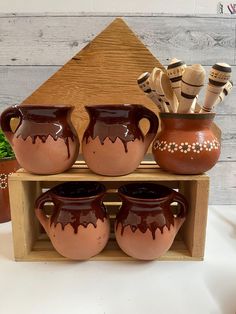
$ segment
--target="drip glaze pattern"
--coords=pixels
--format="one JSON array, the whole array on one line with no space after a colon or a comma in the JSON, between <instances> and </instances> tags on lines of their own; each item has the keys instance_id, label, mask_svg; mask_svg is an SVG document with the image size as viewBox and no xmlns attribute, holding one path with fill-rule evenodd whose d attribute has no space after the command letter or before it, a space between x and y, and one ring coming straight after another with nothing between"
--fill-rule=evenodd
<instances>
[{"instance_id":1,"label":"drip glaze pattern","mask_svg":"<svg viewBox=\"0 0 236 314\"><path fill-rule=\"evenodd\" d=\"M71 122L70 117L73 107L67 106L49 106L27 105L21 105L8 108L1 114L1 126L4 132L12 146L19 164L29 172L40 174L53 174L63 172L71 167L77 158L79 150L79 141L75 130ZM19 124L15 132L12 132L10 125L10 119L17 116L20 120Z\"/></svg>"},{"instance_id":2,"label":"drip glaze pattern","mask_svg":"<svg viewBox=\"0 0 236 314\"><path fill-rule=\"evenodd\" d=\"M89 168L96 173L103 175L125 175L135 170L139 165L157 131L158 125L158 120L155 114L141 105L96 105L92 106L85 106L90 118L88 126L83 135L82 147L84 158ZM148 133L144 136L139 126L139 123L142 118L147 118L150 122L150 127Z\"/></svg>"},{"instance_id":3,"label":"drip glaze pattern","mask_svg":"<svg viewBox=\"0 0 236 314\"><path fill-rule=\"evenodd\" d=\"M55 249L62 255L69 258L81 260L89 258L99 253L105 246L109 238L109 231L110 229L109 220L106 209L102 202L103 197L105 192L105 188L102 184L94 182L66 182L55 187L43 194L36 200L35 207L35 212L37 217L47 233ZM49 218L44 214L43 207L46 202L53 202L53 211Z\"/></svg>"},{"instance_id":4,"label":"drip glaze pattern","mask_svg":"<svg viewBox=\"0 0 236 314\"><path fill-rule=\"evenodd\" d=\"M158 258L167 251L173 242L175 236L185 219L187 212L187 203L184 196L164 186L148 183L136 183L134 184L128 184L119 188L119 194L122 200L122 205L116 219L115 231L117 241L121 249L127 254L138 259L146 259L146 260ZM179 212L175 216L173 213L171 207L171 202L178 202L180 206Z\"/></svg>"}]
</instances>

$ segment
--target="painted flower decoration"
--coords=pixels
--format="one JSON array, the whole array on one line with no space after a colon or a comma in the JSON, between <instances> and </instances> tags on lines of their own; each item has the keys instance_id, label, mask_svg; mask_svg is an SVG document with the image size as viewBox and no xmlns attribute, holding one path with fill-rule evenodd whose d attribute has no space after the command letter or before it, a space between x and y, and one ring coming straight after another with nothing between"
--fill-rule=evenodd
<instances>
[{"instance_id":1,"label":"painted flower decoration","mask_svg":"<svg viewBox=\"0 0 236 314\"><path fill-rule=\"evenodd\" d=\"M204 141L204 145L203 145L206 151L211 151L213 148L213 143L208 140L206 141Z\"/></svg>"},{"instance_id":2,"label":"painted flower decoration","mask_svg":"<svg viewBox=\"0 0 236 314\"><path fill-rule=\"evenodd\" d=\"M167 146L168 146L166 142L167 141L161 141L159 145L159 149L162 151L166 150Z\"/></svg>"},{"instance_id":3,"label":"painted flower decoration","mask_svg":"<svg viewBox=\"0 0 236 314\"><path fill-rule=\"evenodd\" d=\"M0 180L3 181L7 180L7 175L3 173L1 173L0 176Z\"/></svg>"},{"instance_id":4,"label":"painted flower decoration","mask_svg":"<svg viewBox=\"0 0 236 314\"><path fill-rule=\"evenodd\" d=\"M220 143L216 140L214 140L212 144L214 149L219 149L220 145Z\"/></svg>"},{"instance_id":5,"label":"painted flower decoration","mask_svg":"<svg viewBox=\"0 0 236 314\"><path fill-rule=\"evenodd\" d=\"M158 148L160 144L159 140L156 140L153 145L153 147L155 150L158 149Z\"/></svg>"},{"instance_id":6,"label":"painted flower decoration","mask_svg":"<svg viewBox=\"0 0 236 314\"><path fill-rule=\"evenodd\" d=\"M167 145L169 146L167 147L169 152L173 153L178 150L178 146L175 142L171 142Z\"/></svg>"},{"instance_id":7,"label":"painted flower decoration","mask_svg":"<svg viewBox=\"0 0 236 314\"><path fill-rule=\"evenodd\" d=\"M194 153L200 153L203 149L203 147L201 143L197 142L192 144L192 149Z\"/></svg>"},{"instance_id":8,"label":"painted flower decoration","mask_svg":"<svg viewBox=\"0 0 236 314\"><path fill-rule=\"evenodd\" d=\"M7 181L3 181L1 182L0 183L0 189L6 189L8 185L7 186Z\"/></svg>"},{"instance_id":9,"label":"painted flower decoration","mask_svg":"<svg viewBox=\"0 0 236 314\"><path fill-rule=\"evenodd\" d=\"M181 143L180 147L179 145L179 150L184 153L186 153L190 151L191 149L191 145L187 143L189 142L184 142L186 143Z\"/></svg>"}]
</instances>

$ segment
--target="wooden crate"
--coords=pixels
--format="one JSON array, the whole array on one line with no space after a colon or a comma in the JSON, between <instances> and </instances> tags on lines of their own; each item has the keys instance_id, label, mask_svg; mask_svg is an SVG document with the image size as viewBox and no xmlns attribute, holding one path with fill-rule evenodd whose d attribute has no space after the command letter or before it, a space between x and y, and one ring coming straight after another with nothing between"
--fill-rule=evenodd
<instances>
[{"instance_id":1,"label":"wooden crate","mask_svg":"<svg viewBox=\"0 0 236 314\"><path fill-rule=\"evenodd\" d=\"M56 175L43 176L30 174L21 169L16 173L10 176L9 181L10 198L11 206L15 260L20 261L61 261L68 260L56 252L47 236L40 231L40 227L34 212L34 204L35 200L43 191L61 182L70 181L98 181L103 183L107 188L107 194L104 200L111 218L111 224L114 224L115 215L120 205L120 201L116 192L118 187L123 184L130 182L154 182L162 184L175 189L184 194L189 202L190 208L187 219L181 228L171 248L160 260L202 260L204 256L205 236L207 216L209 182L209 178L206 174L200 175L175 175L169 174L161 170L153 161L142 162L139 168L129 175L117 177L106 177L94 174L87 167L84 162L77 162L69 172ZM90 260L134 260L119 249L112 230L109 242L104 250L98 255Z\"/></svg>"}]
</instances>

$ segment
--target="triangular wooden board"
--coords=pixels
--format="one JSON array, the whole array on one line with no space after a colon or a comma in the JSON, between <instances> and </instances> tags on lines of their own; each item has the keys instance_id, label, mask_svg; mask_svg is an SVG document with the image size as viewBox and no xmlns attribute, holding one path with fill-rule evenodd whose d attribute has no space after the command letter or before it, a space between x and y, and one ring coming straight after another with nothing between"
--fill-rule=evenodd
<instances>
[{"instance_id":1,"label":"triangular wooden board","mask_svg":"<svg viewBox=\"0 0 236 314\"><path fill-rule=\"evenodd\" d=\"M29 104L67 104L74 105L76 108L73 114L72 120L80 136L82 135L85 129L88 119L87 115L84 109L84 105L89 104L105 104L130 103L143 104L157 112L157 108L142 92L137 85L136 81L138 76L143 72L147 71L151 71L154 66L163 67L160 63L150 52L136 36L121 18L117 18L103 31L83 49L51 77L23 102Z\"/></svg>"},{"instance_id":2,"label":"triangular wooden board","mask_svg":"<svg viewBox=\"0 0 236 314\"><path fill-rule=\"evenodd\" d=\"M159 62L136 36L121 18L116 18L113 22L85 47L43 84L31 95L22 102L26 104L39 104L43 105L54 104L62 104L76 106L71 119L81 139L89 118L83 106L87 104L109 104L127 103L142 104L157 113L158 113L157 107L147 98L139 88L136 82L138 76L145 71L151 71L154 66L164 68ZM142 125L146 129L148 125Z\"/></svg>"}]
</instances>

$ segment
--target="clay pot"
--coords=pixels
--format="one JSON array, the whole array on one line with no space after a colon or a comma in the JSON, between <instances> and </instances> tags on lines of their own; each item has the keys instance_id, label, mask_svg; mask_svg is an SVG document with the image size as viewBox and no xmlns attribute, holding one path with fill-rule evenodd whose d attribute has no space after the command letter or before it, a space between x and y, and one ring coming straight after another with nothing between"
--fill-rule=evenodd
<instances>
[{"instance_id":1,"label":"clay pot","mask_svg":"<svg viewBox=\"0 0 236 314\"><path fill-rule=\"evenodd\" d=\"M212 168L216 163L220 155L220 145L219 141L212 132L211 127L215 115L214 113L200 114L186 114L160 113L161 125L161 131L157 136L153 143L153 155L158 165L163 169L170 172L178 174L200 174Z\"/></svg>"},{"instance_id":2,"label":"clay pot","mask_svg":"<svg viewBox=\"0 0 236 314\"><path fill-rule=\"evenodd\" d=\"M8 180L8 176L12 173L19 169L19 166L15 158L3 158L5 159L0 159L0 223L3 223L11 220L10 207L9 199Z\"/></svg>"},{"instance_id":3,"label":"clay pot","mask_svg":"<svg viewBox=\"0 0 236 314\"><path fill-rule=\"evenodd\" d=\"M14 151L19 164L29 172L39 174L54 174L63 172L70 168L77 158L79 150L79 141L75 130L70 120L70 114L74 107L62 106L49 106L27 105L21 105L8 108L1 115L0 125L10 143ZM11 119L19 116L20 122L15 132L13 132L10 126Z\"/></svg>"},{"instance_id":4,"label":"clay pot","mask_svg":"<svg viewBox=\"0 0 236 314\"><path fill-rule=\"evenodd\" d=\"M82 144L82 149L84 158L89 168L96 173L108 176L118 176L130 173L138 167L144 156L150 144L154 138L158 128L158 119L154 113L141 105L99 105L97 106L85 106L90 118L89 124L84 134ZM139 126L139 121L144 118L148 119L150 123L150 128L146 135L144 136Z\"/></svg>"},{"instance_id":5,"label":"clay pot","mask_svg":"<svg viewBox=\"0 0 236 314\"><path fill-rule=\"evenodd\" d=\"M102 202L105 191L105 187L101 184L94 182L69 182L58 185L40 196L35 203L35 211L36 215L49 237L56 251L68 258L78 260L84 260L96 255L101 252L107 243L109 236L110 227L106 209ZM43 212L43 207L46 202L53 202L53 213L49 216Z\"/></svg>"},{"instance_id":6,"label":"clay pot","mask_svg":"<svg viewBox=\"0 0 236 314\"><path fill-rule=\"evenodd\" d=\"M119 194L122 200L122 205L116 219L115 228L115 234L117 242L121 249L128 255L137 259L146 260L152 260L158 258L167 252L171 246L178 231L185 219L188 205L185 199L182 195L167 187L161 185L149 183L134 183L125 185L119 188ZM174 214L171 207L171 203L176 202L181 206L178 213Z\"/></svg>"}]
</instances>

